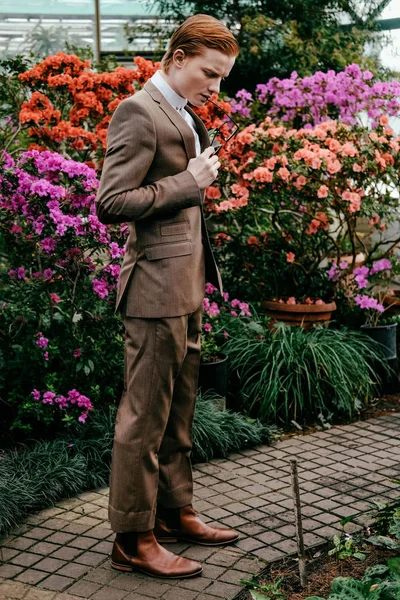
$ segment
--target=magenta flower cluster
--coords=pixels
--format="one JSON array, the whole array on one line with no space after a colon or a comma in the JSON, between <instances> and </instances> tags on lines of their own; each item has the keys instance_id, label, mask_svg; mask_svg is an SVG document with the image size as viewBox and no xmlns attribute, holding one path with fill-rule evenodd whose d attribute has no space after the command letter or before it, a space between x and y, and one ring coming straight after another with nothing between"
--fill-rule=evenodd
<instances>
[{"instance_id":1,"label":"magenta flower cluster","mask_svg":"<svg viewBox=\"0 0 400 600\"><path fill-rule=\"evenodd\" d=\"M38 354L47 373L51 373L57 357L63 355L66 346L72 360L79 360L81 350L71 337L61 338L61 332L69 328L68 323L78 323L83 313L95 323L104 309L99 298L113 304L120 271L120 263L128 230L125 225L104 225L96 218L95 199L98 181L96 172L86 164L73 161L53 152L32 150L21 152L16 159L4 152L0 156L0 226L12 251L10 255L11 267L8 271L10 291L14 287L18 298L22 298L26 288L31 293L27 297L40 323L26 337L27 348L33 347L35 362ZM49 406L57 406L61 409L78 409L79 421L84 423L92 407L91 400L74 389L64 396L50 391L33 391L31 397ZM49 339L40 329L46 317L52 320L58 318L62 328L54 330L56 337ZM30 383L27 395L35 384Z\"/></svg>"},{"instance_id":2,"label":"magenta flower cluster","mask_svg":"<svg viewBox=\"0 0 400 600\"><path fill-rule=\"evenodd\" d=\"M294 71L290 77L285 79L273 78L266 83L257 85L255 96L244 90L239 91L232 103L232 111L246 117L250 116L252 104L256 101L271 106L266 113L274 118L279 118L283 121L291 121L299 115L304 123L317 124L333 117L350 124L354 124L361 113L367 113L374 123L383 115L396 116L400 111L400 82L395 80L385 82L375 81L371 72L361 70L357 64L353 64L346 67L344 71L337 73L333 71L323 72L317 72L311 76L302 78Z\"/></svg>"},{"instance_id":3,"label":"magenta flower cluster","mask_svg":"<svg viewBox=\"0 0 400 600\"><path fill-rule=\"evenodd\" d=\"M70 390L67 394L67 396L57 395L51 391L47 391L43 393L35 389L30 393L35 401L52 406L57 406L61 409L68 409L72 406L75 406L82 411L77 420L82 423L86 421L88 414L93 408L93 406L89 398L81 394L75 389Z\"/></svg>"},{"instance_id":4,"label":"magenta flower cluster","mask_svg":"<svg viewBox=\"0 0 400 600\"><path fill-rule=\"evenodd\" d=\"M219 315L228 313L233 317L252 316L248 304L237 299L229 300L229 295L227 292L223 292L223 302L219 304L214 300L210 300L206 295L211 295L218 291L214 285L208 282L205 289L206 296L203 300L203 307L205 314L213 319ZM206 321L203 326L204 331L209 334L212 330L212 325Z\"/></svg>"},{"instance_id":5,"label":"magenta flower cluster","mask_svg":"<svg viewBox=\"0 0 400 600\"><path fill-rule=\"evenodd\" d=\"M381 258L381 259L374 261L370 268L364 265L354 269L352 273L355 284L357 290L361 290L373 287L374 282L368 279L377 274L384 271L388 271L392 268L392 264L390 260L386 258ZM382 303L375 297L364 294L357 294L354 299L355 304L363 309L373 310L382 313L385 309ZM339 265L335 262L328 271L328 275L331 280L337 282L346 272L349 266L347 262L343 261Z\"/></svg>"},{"instance_id":6,"label":"magenta flower cluster","mask_svg":"<svg viewBox=\"0 0 400 600\"><path fill-rule=\"evenodd\" d=\"M36 262L42 266L42 270L33 270L31 264L19 265L9 271L9 276L16 281L22 281L34 277L45 282L51 280L56 274L61 275L80 259L89 272L95 272L96 266L88 255L84 258L83 253L95 249L101 250L108 249L110 263L97 271L91 282L94 293L101 298L108 296L116 289L120 268L119 261L123 254L127 230L126 226L114 227L101 224L96 215L95 204L95 196L98 185L96 171L85 164L73 161L53 152L32 150L21 153L20 157L16 160L6 153L3 154L3 169L0 178L0 208L3 214L2 220L17 243L24 242L31 245L32 249L28 256L37 256L37 260L30 258L31 262ZM114 240L116 231L120 242ZM73 248L74 244L78 244L82 248Z\"/></svg>"}]
</instances>

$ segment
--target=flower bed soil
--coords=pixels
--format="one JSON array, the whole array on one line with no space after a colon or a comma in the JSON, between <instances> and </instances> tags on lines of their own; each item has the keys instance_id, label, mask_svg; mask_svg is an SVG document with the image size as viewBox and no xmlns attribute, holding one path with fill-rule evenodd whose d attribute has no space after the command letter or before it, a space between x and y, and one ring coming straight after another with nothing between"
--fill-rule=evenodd
<instances>
[{"instance_id":1,"label":"flower bed soil","mask_svg":"<svg viewBox=\"0 0 400 600\"><path fill-rule=\"evenodd\" d=\"M330 545L325 543L320 551L316 548L307 551L307 562L308 584L306 589L302 591L298 571L298 563L294 555L270 563L256 579L262 584L271 583L282 577L284 578L281 585L281 589L287 600L303 600L309 596L317 595L326 598L330 595L332 581L337 577L352 577L356 579L361 579L366 568L378 564L386 564L387 560L395 556L399 556L399 552L378 548L366 543L360 546L364 552L368 552L366 559L362 562L356 559L349 559L339 560L335 557L327 554ZM242 590L233 600L251 600L250 590Z\"/></svg>"}]
</instances>

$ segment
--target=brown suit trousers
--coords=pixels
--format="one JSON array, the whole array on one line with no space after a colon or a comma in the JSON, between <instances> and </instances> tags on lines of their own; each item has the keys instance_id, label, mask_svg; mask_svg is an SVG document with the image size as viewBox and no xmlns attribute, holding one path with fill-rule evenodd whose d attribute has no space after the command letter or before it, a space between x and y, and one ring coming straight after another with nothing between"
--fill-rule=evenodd
<instances>
[{"instance_id":1,"label":"brown suit trousers","mask_svg":"<svg viewBox=\"0 0 400 600\"><path fill-rule=\"evenodd\" d=\"M180 507L191 503L193 487L190 456L192 446L191 431L194 412L200 356L200 339L202 307L190 315L158 319L124 318L126 334L125 388L118 411L114 442L111 475L109 515L113 531L146 531L153 528L157 501L164 507Z\"/></svg>"}]
</instances>

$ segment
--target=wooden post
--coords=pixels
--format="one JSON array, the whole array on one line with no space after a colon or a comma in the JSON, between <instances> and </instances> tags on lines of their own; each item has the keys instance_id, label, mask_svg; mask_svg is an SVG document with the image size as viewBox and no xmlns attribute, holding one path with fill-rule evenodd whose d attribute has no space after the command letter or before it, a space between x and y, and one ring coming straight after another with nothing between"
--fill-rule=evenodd
<instances>
[{"instance_id":1,"label":"wooden post","mask_svg":"<svg viewBox=\"0 0 400 600\"><path fill-rule=\"evenodd\" d=\"M292 485L294 507L296 535L298 551L300 583L303 589L307 587L307 577L306 560L304 548L304 544L301 512L300 495L298 479L297 464L297 460L293 459L289 462L291 463Z\"/></svg>"},{"instance_id":2,"label":"wooden post","mask_svg":"<svg viewBox=\"0 0 400 600\"><path fill-rule=\"evenodd\" d=\"M101 20L100 11L100 0L94 0L95 14L95 59L98 64L100 62L101 54L101 29L100 18Z\"/></svg>"}]
</instances>

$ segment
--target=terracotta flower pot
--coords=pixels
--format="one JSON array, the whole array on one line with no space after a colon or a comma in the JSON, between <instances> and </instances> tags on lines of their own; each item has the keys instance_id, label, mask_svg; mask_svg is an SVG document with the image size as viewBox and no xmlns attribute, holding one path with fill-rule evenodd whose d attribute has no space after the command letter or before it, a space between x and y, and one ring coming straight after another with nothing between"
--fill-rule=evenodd
<instances>
[{"instance_id":1,"label":"terracotta flower pot","mask_svg":"<svg viewBox=\"0 0 400 600\"><path fill-rule=\"evenodd\" d=\"M315 324L324 324L326 327L331 318L331 314L336 308L335 302L320 304L292 304L280 303L277 301L262 301L261 306L267 316L271 317L271 327L277 322L283 322L288 325L293 326L299 326L305 329L309 329Z\"/></svg>"}]
</instances>

